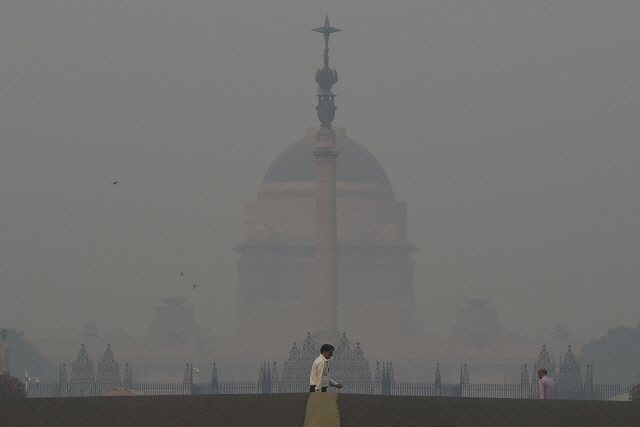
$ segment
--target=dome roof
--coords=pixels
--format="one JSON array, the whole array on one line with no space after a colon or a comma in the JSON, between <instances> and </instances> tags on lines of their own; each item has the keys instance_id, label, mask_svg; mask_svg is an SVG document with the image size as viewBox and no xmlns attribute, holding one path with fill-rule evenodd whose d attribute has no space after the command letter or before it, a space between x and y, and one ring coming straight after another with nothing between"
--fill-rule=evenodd
<instances>
[{"instance_id":1,"label":"dome roof","mask_svg":"<svg viewBox=\"0 0 640 427\"><path fill-rule=\"evenodd\" d=\"M292 144L283 151L273 162L266 173L262 183L303 182L316 181L316 162L313 153L317 145L316 135L318 128L309 128L304 138ZM336 167L336 180L344 182L359 182L376 183L390 186L389 181L381 165L369 151L361 145L349 139L344 128L334 128L336 135L336 148L339 152Z\"/></svg>"}]
</instances>

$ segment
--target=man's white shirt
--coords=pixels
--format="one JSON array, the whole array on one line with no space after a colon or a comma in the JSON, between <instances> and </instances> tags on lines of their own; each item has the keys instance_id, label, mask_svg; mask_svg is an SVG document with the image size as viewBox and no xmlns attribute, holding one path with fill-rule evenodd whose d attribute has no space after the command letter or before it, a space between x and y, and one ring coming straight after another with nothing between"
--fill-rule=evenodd
<instances>
[{"instance_id":1,"label":"man's white shirt","mask_svg":"<svg viewBox=\"0 0 640 427\"><path fill-rule=\"evenodd\" d=\"M556 386L555 382L549 377L545 375L542 379L540 379L538 384L539 392L539 399L555 399L555 390Z\"/></svg>"},{"instance_id":2,"label":"man's white shirt","mask_svg":"<svg viewBox=\"0 0 640 427\"><path fill-rule=\"evenodd\" d=\"M329 378L328 373L328 360L321 353L314 361L312 367L310 377L310 385L315 385L316 387L315 391L317 392L321 391L321 387L326 387L330 386L335 387L338 383Z\"/></svg>"}]
</instances>

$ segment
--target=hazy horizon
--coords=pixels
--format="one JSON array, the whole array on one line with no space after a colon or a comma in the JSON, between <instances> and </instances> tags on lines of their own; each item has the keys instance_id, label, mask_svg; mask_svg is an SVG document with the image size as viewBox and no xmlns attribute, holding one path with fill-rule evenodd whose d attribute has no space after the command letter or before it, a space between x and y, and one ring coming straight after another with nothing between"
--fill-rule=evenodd
<instances>
[{"instance_id":1,"label":"hazy horizon","mask_svg":"<svg viewBox=\"0 0 640 427\"><path fill-rule=\"evenodd\" d=\"M76 337L88 322L95 322L100 331L145 336L162 297L186 297L202 330L226 335L233 331L238 254L232 249L241 242L245 202L255 199L264 174L281 150L304 136L306 128L317 126L315 71L322 66L323 37L310 29L322 26L327 14L332 26L343 30L331 36L329 65L337 70L335 127L342 127L378 159L391 181L396 199L408 203L409 242L416 246L415 294L422 328L427 335L448 335L465 297L487 297L496 308L505 335L514 332L523 337L549 337L557 324L566 324L572 338L597 338L615 326L637 326L640 276L638 154L640 91L640 3L633 1L605 2L396 2L334 1L102 2L62 1L5 2L0 5L1 67L3 132L0 165L2 200L0 327L24 331L25 338Z\"/></svg>"}]
</instances>

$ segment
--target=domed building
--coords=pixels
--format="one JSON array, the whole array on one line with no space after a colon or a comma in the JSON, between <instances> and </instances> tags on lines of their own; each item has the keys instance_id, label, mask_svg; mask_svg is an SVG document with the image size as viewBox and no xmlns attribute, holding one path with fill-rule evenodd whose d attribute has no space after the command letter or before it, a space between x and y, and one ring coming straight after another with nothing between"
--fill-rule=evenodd
<instances>
[{"instance_id":1,"label":"domed building","mask_svg":"<svg viewBox=\"0 0 640 427\"><path fill-rule=\"evenodd\" d=\"M344 128L335 128L336 148L339 152L336 170L337 258L337 323L340 330L345 331L352 337L397 337L411 335L415 332L415 318L413 284L414 262L410 255L416 250L407 240L407 215L405 203L395 200L391 185L380 163L363 146L348 138ZM314 262L316 165L313 153L316 146L318 128L309 128L305 137L286 148L274 161L266 173L256 199L246 204L243 243L235 248L241 256L238 262L239 286L237 305L237 326L239 336L280 337L302 337L313 327L315 266Z\"/></svg>"},{"instance_id":2,"label":"domed building","mask_svg":"<svg viewBox=\"0 0 640 427\"><path fill-rule=\"evenodd\" d=\"M158 308L148 337L133 338L120 331L116 334L101 334L95 324L85 328L81 337L70 339L44 339L31 341L38 350L55 364L67 362L70 355L86 342L94 349L112 345L134 365L138 381L166 381L167 377L193 380L193 365L184 365L185 360L197 361L202 366L223 366L228 376L242 381L255 380L253 369L271 359L274 367L292 341L303 342L305 336L341 346L340 331L346 334L355 342L361 341L376 359L391 361L405 380L424 382L430 366L454 379L463 364L472 363L475 370L474 381L505 381L515 373L516 381L522 381L521 364L548 342L545 338L522 339L516 336L502 337L496 309L485 306L489 300L479 298L467 299L468 306L458 311L458 321L449 337L417 336L413 284L414 261L410 258L416 249L408 242L406 204L395 199L391 185L380 163L364 147L348 138L344 128L331 128L335 110L332 87L337 81L337 72L328 67L328 37L339 29L330 27L327 16L324 26L313 30L324 34L324 67L316 72L319 128L309 129L304 138L290 145L277 157L265 175L256 200L246 203L243 242L237 246L239 281L237 300L237 334L226 336L200 332L192 306L186 306L183 298L164 298L165 306ZM551 344L564 346L568 337L566 327L557 329ZM358 368L337 377L348 384L349 377L363 378L367 370ZM292 364L301 368L304 389L310 364L297 359ZM290 355L298 352L295 342Z\"/></svg>"}]
</instances>

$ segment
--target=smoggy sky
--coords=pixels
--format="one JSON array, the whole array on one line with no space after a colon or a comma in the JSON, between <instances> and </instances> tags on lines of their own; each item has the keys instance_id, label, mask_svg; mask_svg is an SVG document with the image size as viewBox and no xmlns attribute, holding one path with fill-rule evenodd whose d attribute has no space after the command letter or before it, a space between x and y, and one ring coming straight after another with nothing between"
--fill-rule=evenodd
<instances>
[{"instance_id":1,"label":"smoggy sky","mask_svg":"<svg viewBox=\"0 0 640 427\"><path fill-rule=\"evenodd\" d=\"M599 337L610 327L639 324L640 272L639 218L640 2L530 1L244 1L63 1L0 2L0 139L0 327L23 330L26 338L77 336L87 322L94 321L100 331L145 336L162 296L188 297L203 330L229 334L233 329L237 280L235 246L242 242L244 203L255 198L264 173L282 149L303 136L307 127L317 126L315 71L322 66L323 37L310 29L322 26L328 13L331 25L344 30L330 37L330 66L338 71L335 126L347 128L349 136L369 149L386 169L397 199L408 203L410 243L416 246L415 292L423 330L430 335L448 335L464 297L490 297L506 333L547 337L558 323L565 323L574 337Z\"/></svg>"}]
</instances>

